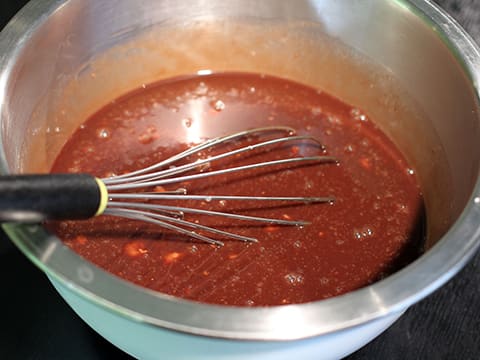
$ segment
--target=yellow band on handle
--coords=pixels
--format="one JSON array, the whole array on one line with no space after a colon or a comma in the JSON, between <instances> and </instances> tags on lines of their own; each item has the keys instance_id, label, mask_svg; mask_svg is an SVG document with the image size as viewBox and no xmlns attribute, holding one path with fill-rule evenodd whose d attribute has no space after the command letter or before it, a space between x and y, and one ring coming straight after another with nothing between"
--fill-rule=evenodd
<instances>
[{"instance_id":1,"label":"yellow band on handle","mask_svg":"<svg viewBox=\"0 0 480 360\"><path fill-rule=\"evenodd\" d=\"M98 185L98 188L100 192L100 201L99 206L95 215L96 216L103 214L107 206L108 200L108 191L105 184L100 179L96 178L95 179Z\"/></svg>"}]
</instances>

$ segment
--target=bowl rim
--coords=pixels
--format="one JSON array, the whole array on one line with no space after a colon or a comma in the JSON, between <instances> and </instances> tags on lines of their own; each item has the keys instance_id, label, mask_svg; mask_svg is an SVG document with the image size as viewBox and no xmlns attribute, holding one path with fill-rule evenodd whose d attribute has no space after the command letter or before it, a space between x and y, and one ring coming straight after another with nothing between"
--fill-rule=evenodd
<instances>
[{"instance_id":1,"label":"bowl rim","mask_svg":"<svg viewBox=\"0 0 480 360\"><path fill-rule=\"evenodd\" d=\"M455 275L474 254L480 245L480 181L478 177L474 190L462 213L442 239L416 261L388 278L358 290L333 298L309 303L267 307L242 308L198 303L155 292L127 282L110 274L86 261L62 244L59 239L48 233L41 225L3 224L3 228L10 238L27 257L50 277L58 281L74 292L105 309L130 319L170 329L194 334L242 340L293 340L330 333L366 323L391 313L399 313L431 293ZM480 50L472 38L460 27L456 21L429 0L394 0L405 7L437 32L462 66L475 89L476 97L480 98ZM40 2L29 2L10 22L0 34L0 94L6 85L9 72L23 45L42 23L69 0L48 0ZM0 151L0 173L9 173L4 153ZM4 146L0 138L0 148Z\"/></svg>"}]
</instances>

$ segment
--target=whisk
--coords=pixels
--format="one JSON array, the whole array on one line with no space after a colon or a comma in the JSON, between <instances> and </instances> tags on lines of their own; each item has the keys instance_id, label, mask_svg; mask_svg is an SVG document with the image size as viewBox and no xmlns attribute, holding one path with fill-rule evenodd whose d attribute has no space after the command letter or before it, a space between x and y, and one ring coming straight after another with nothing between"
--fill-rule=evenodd
<instances>
[{"instance_id":1,"label":"whisk","mask_svg":"<svg viewBox=\"0 0 480 360\"><path fill-rule=\"evenodd\" d=\"M330 203L334 201L334 197L301 197L224 195L190 195L185 187L172 191L152 192L153 188L161 186L264 167L280 166L286 167L303 162L314 163L333 163L338 161L333 157L324 155L314 156L292 156L279 159L208 171L197 171L219 160L231 158L260 149L293 142L308 141L323 149L317 138L307 135L296 135L294 128L282 126L272 126L247 130L207 140L184 151L148 167L121 175L100 179L88 174L64 174L8 175L0 177L0 222L41 222L47 220L79 220L101 215L108 215L144 221L188 236L195 239L220 246L224 244L214 236L255 243L258 239L233 233L185 220L183 215L189 213L225 217L233 219L288 226L297 226L308 225L306 220L289 220L255 216L187 207L166 205L168 200L196 200L209 202L213 200L248 200L270 202L301 203ZM208 149L214 148L244 138L249 138L267 133L282 134L263 140L259 140L249 145L222 152L210 157L178 165L179 162Z\"/></svg>"}]
</instances>

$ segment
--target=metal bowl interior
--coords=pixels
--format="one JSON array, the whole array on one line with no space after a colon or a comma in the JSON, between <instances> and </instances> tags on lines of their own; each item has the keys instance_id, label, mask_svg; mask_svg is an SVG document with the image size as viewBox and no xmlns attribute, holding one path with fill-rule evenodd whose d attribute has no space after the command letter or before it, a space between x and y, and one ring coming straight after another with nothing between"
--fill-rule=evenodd
<instances>
[{"instance_id":1,"label":"metal bowl interior","mask_svg":"<svg viewBox=\"0 0 480 360\"><path fill-rule=\"evenodd\" d=\"M46 171L60 147L79 123L102 104L143 83L178 74L210 70L229 70L263 72L290 78L321 88L367 111L396 142L417 169L425 197L429 224L428 251L415 262L387 279L346 295L314 303L265 308L239 308L208 305L178 299L141 288L114 277L80 258L39 225L3 225L6 231L19 248L49 276L87 299L127 318L189 333L248 340L278 340L297 339L339 331L401 311L432 292L457 272L479 247L480 197L478 144L480 119L477 84L480 80L480 53L475 44L453 20L427 1L338 0L280 1L190 1L96 2L47 0L28 4L3 31L0 37L0 83L1 143L0 168L2 172Z\"/></svg>"}]
</instances>

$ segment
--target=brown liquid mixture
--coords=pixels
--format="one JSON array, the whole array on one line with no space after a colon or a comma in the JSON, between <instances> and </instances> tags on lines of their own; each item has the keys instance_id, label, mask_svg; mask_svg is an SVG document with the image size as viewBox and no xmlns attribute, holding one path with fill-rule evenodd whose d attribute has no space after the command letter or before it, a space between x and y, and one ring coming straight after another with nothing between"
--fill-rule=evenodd
<instances>
[{"instance_id":1,"label":"brown liquid mixture","mask_svg":"<svg viewBox=\"0 0 480 360\"><path fill-rule=\"evenodd\" d=\"M52 168L52 172L84 172L103 177L143 168L208 138L259 126L282 125L294 127L298 133L316 136L326 148L325 153L339 158L339 164L307 164L250 171L171 185L168 189L187 188L190 194L289 196L335 196L335 204L300 204L285 206L270 204L264 208L257 203L224 201L168 202L172 204L279 218L308 220L312 224L302 227L262 226L255 224L202 216L187 216L187 219L260 239L258 243L247 244L228 239L223 247L215 247L149 224L104 216L86 221L54 223L51 227L75 252L108 271L134 283L165 293L202 302L244 306L258 306L310 302L345 293L376 281L406 265L420 254L423 241L423 202L414 172L394 145L361 111L315 89L283 79L255 74L221 73L212 75L175 78L146 86L109 104L86 121L67 142ZM289 152L318 155L321 149L303 142L246 155L202 171L278 158ZM245 138L240 145L249 144Z\"/></svg>"}]
</instances>

